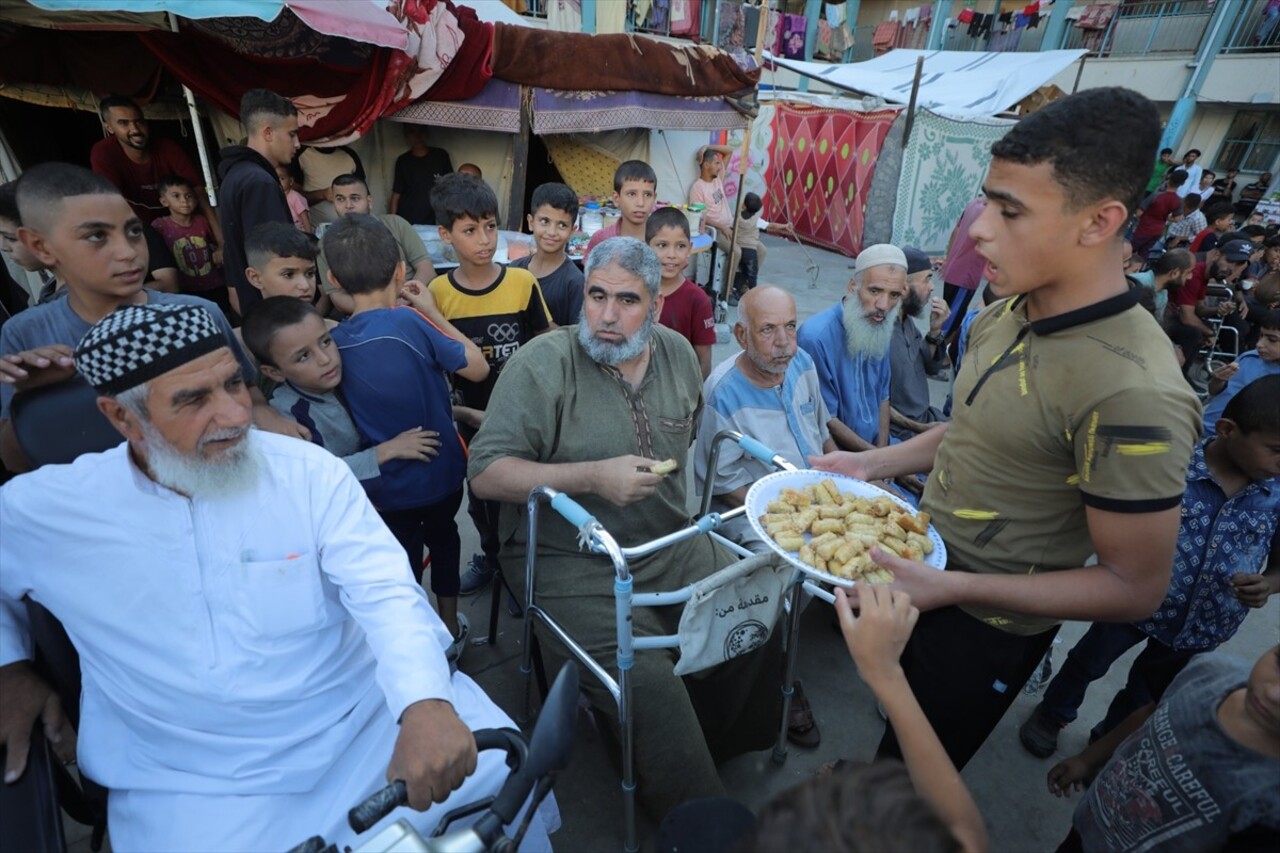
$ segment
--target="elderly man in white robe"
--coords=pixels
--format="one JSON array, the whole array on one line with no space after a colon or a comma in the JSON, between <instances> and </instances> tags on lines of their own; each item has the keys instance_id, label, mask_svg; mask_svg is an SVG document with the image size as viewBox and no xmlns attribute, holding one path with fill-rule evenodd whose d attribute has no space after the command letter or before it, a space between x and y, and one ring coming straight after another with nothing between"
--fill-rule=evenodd
<instances>
[{"instance_id":1,"label":"elderly man in white robe","mask_svg":"<svg viewBox=\"0 0 1280 853\"><path fill-rule=\"evenodd\" d=\"M500 753L477 754L472 729L513 725L468 676L452 672L443 652L451 638L409 571L406 557L343 462L315 444L249 430L251 402L237 363L209 312L200 307L139 305L121 308L92 327L76 350L75 366L99 394L98 408L128 441L111 450L19 477L0 490L0 688L9 707L1 719L9 752L4 781L17 779L36 717L55 728L56 702L31 668L23 598L37 600L62 622L80 654L83 688L78 756L83 772L110 789L109 826L115 850L284 850L317 833L341 846L357 842L345 821L346 810L393 778L406 780L411 808L392 812L429 832L446 810L496 793L507 773ZM535 816L524 847L550 849L547 833L559 819L550 799Z\"/></svg>"}]
</instances>

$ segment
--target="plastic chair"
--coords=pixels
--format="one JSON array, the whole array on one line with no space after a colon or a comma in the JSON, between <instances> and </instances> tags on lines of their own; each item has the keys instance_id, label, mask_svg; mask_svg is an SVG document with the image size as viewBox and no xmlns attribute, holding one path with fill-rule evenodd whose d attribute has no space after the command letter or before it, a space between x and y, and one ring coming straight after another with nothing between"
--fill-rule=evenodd
<instances>
[{"instance_id":1,"label":"plastic chair","mask_svg":"<svg viewBox=\"0 0 1280 853\"><path fill-rule=\"evenodd\" d=\"M625 834L624 844L626 851L638 851L636 832L632 668L636 651L680 647L680 635L633 636L632 608L676 605L690 601L695 585L667 592L634 593L629 561L651 555L667 547L706 534L738 555L765 561L714 532L724 522L747 512L744 506L723 514L705 512L711 495L704 496L702 514L688 527L634 547L623 547L588 511L567 495L542 485L531 490L528 500L528 539L526 563L526 596L524 612L524 648L521 671L525 678L526 713L529 697L529 681L534 660L534 621L548 629L611 694L617 706L621 739ZM537 603L535 585L536 575L538 514L545 502L578 530L589 551L608 558L612 565L618 635L616 659L618 678L611 676L558 622ZM776 764L784 763L787 753L787 724L797 652L801 591L812 586L803 582L804 574L794 570L785 588L784 635L787 645L781 690L783 701L781 724L772 757ZM733 440L747 453L766 464L783 470L794 470L788 462L756 440L732 431L723 431L714 438L710 470L715 470L722 441ZM721 570L727 572L741 563Z\"/></svg>"}]
</instances>

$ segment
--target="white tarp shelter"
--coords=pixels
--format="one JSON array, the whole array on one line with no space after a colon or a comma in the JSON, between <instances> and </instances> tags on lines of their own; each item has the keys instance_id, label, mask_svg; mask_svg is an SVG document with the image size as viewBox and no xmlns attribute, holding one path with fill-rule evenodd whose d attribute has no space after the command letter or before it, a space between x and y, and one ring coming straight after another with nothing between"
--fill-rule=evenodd
<instances>
[{"instance_id":1,"label":"white tarp shelter","mask_svg":"<svg viewBox=\"0 0 1280 853\"><path fill-rule=\"evenodd\" d=\"M908 104L918 57L925 57L917 101L918 107L958 118L989 116L1008 110L1086 54L1085 50L1060 50L1037 52L983 52L895 49L879 57L859 63L837 64L797 61L765 54L767 59L782 67L841 89L879 97L892 104Z\"/></svg>"}]
</instances>

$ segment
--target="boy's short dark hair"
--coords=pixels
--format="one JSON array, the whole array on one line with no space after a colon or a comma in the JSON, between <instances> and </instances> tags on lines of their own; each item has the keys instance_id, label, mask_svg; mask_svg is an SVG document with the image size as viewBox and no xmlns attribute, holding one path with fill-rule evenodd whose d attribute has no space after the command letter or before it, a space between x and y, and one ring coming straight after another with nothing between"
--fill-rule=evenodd
<instances>
[{"instance_id":1,"label":"boy's short dark hair","mask_svg":"<svg viewBox=\"0 0 1280 853\"><path fill-rule=\"evenodd\" d=\"M319 313L309 302L290 296L272 296L264 299L252 306L244 315L241 328L241 336L245 346L259 364L278 367L271 355L271 344L280 329L301 322L309 316L321 317Z\"/></svg>"},{"instance_id":2,"label":"boy's short dark hair","mask_svg":"<svg viewBox=\"0 0 1280 853\"><path fill-rule=\"evenodd\" d=\"M1189 174L1185 171L1179 169L1168 174L1167 180L1169 189L1177 189L1188 180Z\"/></svg>"},{"instance_id":3,"label":"boy's short dark hair","mask_svg":"<svg viewBox=\"0 0 1280 853\"><path fill-rule=\"evenodd\" d=\"M963 849L939 817L914 788L904 765L895 759L869 763L848 763L833 770L830 775L813 777L776 796L759 810L754 831L738 849L760 853L784 850L864 850L958 851Z\"/></svg>"},{"instance_id":4,"label":"boy's short dark hair","mask_svg":"<svg viewBox=\"0 0 1280 853\"><path fill-rule=\"evenodd\" d=\"M397 265L401 262L400 251L394 236L386 226L370 214L348 214L328 226L323 237L323 252L329 268L343 290L350 294L370 293L385 289L394 277Z\"/></svg>"},{"instance_id":5,"label":"boy's short dark hair","mask_svg":"<svg viewBox=\"0 0 1280 853\"><path fill-rule=\"evenodd\" d=\"M1151 271L1157 276L1165 274L1178 269L1190 269L1194 267L1194 256L1187 248L1176 248L1166 252L1151 263Z\"/></svg>"},{"instance_id":6,"label":"boy's short dark hair","mask_svg":"<svg viewBox=\"0 0 1280 853\"><path fill-rule=\"evenodd\" d=\"M46 232L54 220L63 200L70 197L90 195L113 195L122 197L120 191L105 178L83 167L62 162L50 162L37 165L24 172L16 182L16 196L21 223Z\"/></svg>"},{"instance_id":7,"label":"boy's short dark hair","mask_svg":"<svg viewBox=\"0 0 1280 853\"><path fill-rule=\"evenodd\" d=\"M1272 309L1263 313L1257 318L1256 322L1259 329L1274 330L1280 330L1280 309Z\"/></svg>"},{"instance_id":8,"label":"boy's short dark hair","mask_svg":"<svg viewBox=\"0 0 1280 853\"><path fill-rule=\"evenodd\" d=\"M157 183L157 191L161 196L171 188L178 187L184 187L194 192L194 186L191 181L181 175L173 174L169 174L159 179Z\"/></svg>"},{"instance_id":9,"label":"boy's short dark hair","mask_svg":"<svg viewBox=\"0 0 1280 853\"><path fill-rule=\"evenodd\" d=\"M137 103L129 97L116 94L112 94L101 99L98 105L98 110L100 118L105 122L107 120L109 111L113 108L124 108L135 109L141 114L141 109Z\"/></svg>"},{"instance_id":10,"label":"boy's short dark hair","mask_svg":"<svg viewBox=\"0 0 1280 853\"><path fill-rule=\"evenodd\" d=\"M248 90L242 97L240 103L240 120L248 134L252 135L270 119L284 119L297 115L297 109L288 99L268 89L259 88Z\"/></svg>"},{"instance_id":11,"label":"boy's short dark hair","mask_svg":"<svg viewBox=\"0 0 1280 853\"><path fill-rule=\"evenodd\" d=\"M615 171L613 182L614 192L621 192L624 182L629 181L652 183L656 192L657 180L656 172L648 163L638 160L629 160L621 163Z\"/></svg>"},{"instance_id":12,"label":"boy's short dark hair","mask_svg":"<svg viewBox=\"0 0 1280 853\"><path fill-rule=\"evenodd\" d=\"M1211 177L1217 177L1217 173L1212 170L1208 169L1204 169L1201 176L1202 178L1206 176Z\"/></svg>"},{"instance_id":13,"label":"boy's short dark hair","mask_svg":"<svg viewBox=\"0 0 1280 853\"><path fill-rule=\"evenodd\" d=\"M1252 242L1252 238L1261 236L1264 237L1264 245L1267 232L1263 226L1256 224L1246 225L1237 230Z\"/></svg>"},{"instance_id":14,"label":"boy's short dark hair","mask_svg":"<svg viewBox=\"0 0 1280 853\"><path fill-rule=\"evenodd\" d=\"M1173 154L1173 149L1168 147L1160 149L1159 155L1169 154Z\"/></svg>"},{"instance_id":15,"label":"boy's short dark hair","mask_svg":"<svg viewBox=\"0 0 1280 853\"><path fill-rule=\"evenodd\" d=\"M350 173L336 176L331 183L331 188L335 188L343 186L359 185L363 187L367 195L369 191L367 182L357 175Z\"/></svg>"},{"instance_id":16,"label":"boy's short dark hair","mask_svg":"<svg viewBox=\"0 0 1280 853\"><path fill-rule=\"evenodd\" d=\"M1188 150L1184 156L1189 156L1193 154L1198 158L1203 154L1199 149L1193 149Z\"/></svg>"},{"instance_id":17,"label":"boy's short dark hair","mask_svg":"<svg viewBox=\"0 0 1280 853\"><path fill-rule=\"evenodd\" d=\"M1159 144L1161 132L1160 116L1153 102L1133 90L1117 87L1087 89L1054 102L1020 120L1004 137L993 144L991 151L994 158L1029 166L1049 162L1054 179L1063 190L1068 208L1075 210L1111 197L1122 202L1131 214L1139 205L1154 169L1148 153Z\"/></svg>"},{"instance_id":18,"label":"boy's short dark hair","mask_svg":"<svg viewBox=\"0 0 1280 853\"><path fill-rule=\"evenodd\" d=\"M539 185L533 192L531 200L531 211L536 212L541 206L548 206L568 214L571 219L576 217L579 209L578 195L568 186L562 183L551 182Z\"/></svg>"},{"instance_id":19,"label":"boy's short dark hair","mask_svg":"<svg viewBox=\"0 0 1280 853\"><path fill-rule=\"evenodd\" d=\"M466 217L478 222L489 217L496 217L498 213L498 202L495 193L481 178L465 173L454 172L443 176L436 181L430 193L430 200L439 226L450 229L457 220Z\"/></svg>"},{"instance_id":20,"label":"boy's short dark hair","mask_svg":"<svg viewBox=\"0 0 1280 853\"><path fill-rule=\"evenodd\" d=\"M1242 433L1251 434L1259 431L1280 434L1280 374L1273 374L1253 380L1228 401L1220 417L1233 421ZM1280 328L1280 317L1274 316L1279 312L1270 312L1272 324L1263 328Z\"/></svg>"},{"instance_id":21,"label":"boy's short dark hair","mask_svg":"<svg viewBox=\"0 0 1280 853\"><path fill-rule=\"evenodd\" d=\"M691 233L687 216L681 209L669 205L655 210L646 220L645 233L645 243L651 241L662 228L674 227L681 229L687 239L691 239Z\"/></svg>"},{"instance_id":22,"label":"boy's short dark hair","mask_svg":"<svg viewBox=\"0 0 1280 853\"><path fill-rule=\"evenodd\" d=\"M1202 199L1201 195L1197 193L1189 193L1183 198L1184 210L1187 212L1193 212L1199 209Z\"/></svg>"},{"instance_id":23,"label":"boy's short dark hair","mask_svg":"<svg viewBox=\"0 0 1280 853\"><path fill-rule=\"evenodd\" d=\"M251 229L245 239L245 255L249 266L260 270L275 257L291 258L295 257L314 262L319 254L314 239L291 224L274 221L261 223Z\"/></svg>"},{"instance_id":24,"label":"boy's short dark hair","mask_svg":"<svg viewBox=\"0 0 1280 853\"><path fill-rule=\"evenodd\" d=\"M1207 223L1211 224L1224 216L1229 215L1234 216L1234 206L1231 202L1223 201L1218 201L1208 205L1204 211Z\"/></svg>"},{"instance_id":25,"label":"boy's short dark hair","mask_svg":"<svg viewBox=\"0 0 1280 853\"><path fill-rule=\"evenodd\" d=\"M742 207L742 214L743 218L748 218L759 212L762 208L762 201L757 193L749 192L743 196Z\"/></svg>"},{"instance_id":26,"label":"boy's short dark hair","mask_svg":"<svg viewBox=\"0 0 1280 853\"><path fill-rule=\"evenodd\" d=\"M17 181L11 181L0 185L0 218L6 218L20 227L21 221L17 201Z\"/></svg>"}]
</instances>

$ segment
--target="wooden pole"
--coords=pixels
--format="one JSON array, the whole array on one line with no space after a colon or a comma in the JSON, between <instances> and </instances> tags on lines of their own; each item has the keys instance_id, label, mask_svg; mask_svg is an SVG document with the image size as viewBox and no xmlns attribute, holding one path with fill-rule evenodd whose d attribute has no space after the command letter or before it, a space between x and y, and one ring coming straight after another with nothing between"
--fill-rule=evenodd
<instances>
[{"instance_id":1,"label":"wooden pole","mask_svg":"<svg viewBox=\"0 0 1280 853\"><path fill-rule=\"evenodd\" d=\"M905 124L902 143L904 151L909 140L913 127L919 88L921 84L924 60L924 56L917 57L913 82L907 109L907 116Z\"/></svg>"},{"instance_id":2,"label":"wooden pole","mask_svg":"<svg viewBox=\"0 0 1280 853\"><path fill-rule=\"evenodd\" d=\"M740 151L738 191L733 208L733 226L731 231L730 248L728 256L725 260L726 271L723 285L719 290L720 300L727 299L728 290L736 273L736 266L733 262L733 257L738 245L738 230L741 223L740 215L742 200L745 194L745 177L747 169L752 123L749 122L744 132ZM757 67L761 67L764 44L769 12L768 4L761 4L754 57Z\"/></svg>"},{"instance_id":3,"label":"wooden pole","mask_svg":"<svg viewBox=\"0 0 1280 853\"><path fill-rule=\"evenodd\" d=\"M509 188L506 223L507 230L521 232L524 219L524 198L527 181L528 164L531 129L531 88L521 85L519 102L520 116L519 131L514 140L511 182Z\"/></svg>"}]
</instances>

